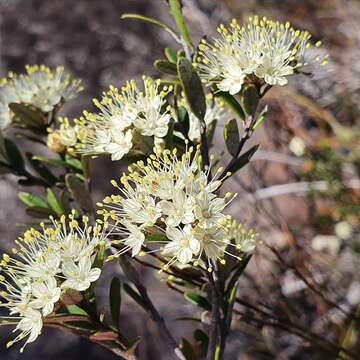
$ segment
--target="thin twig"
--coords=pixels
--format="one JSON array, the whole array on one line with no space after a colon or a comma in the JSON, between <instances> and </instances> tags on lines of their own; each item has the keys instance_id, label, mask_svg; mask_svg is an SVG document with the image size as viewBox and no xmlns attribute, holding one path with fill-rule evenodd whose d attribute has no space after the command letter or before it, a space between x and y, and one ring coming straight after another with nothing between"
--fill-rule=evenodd
<instances>
[{"instance_id":1,"label":"thin twig","mask_svg":"<svg viewBox=\"0 0 360 360\"><path fill-rule=\"evenodd\" d=\"M157 325L159 330L167 344L172 350L177 357L180 351L176 341L171 334L163 318L158 311L151 300L149 296L146 288L140 280L140 277L137 271L126 257L127 256L122 256L119 260L121 266L124 272L128 277L134 284L140 295L145 305L145 309L148 313L151 318Z\"/></svg>"}]
</instances>

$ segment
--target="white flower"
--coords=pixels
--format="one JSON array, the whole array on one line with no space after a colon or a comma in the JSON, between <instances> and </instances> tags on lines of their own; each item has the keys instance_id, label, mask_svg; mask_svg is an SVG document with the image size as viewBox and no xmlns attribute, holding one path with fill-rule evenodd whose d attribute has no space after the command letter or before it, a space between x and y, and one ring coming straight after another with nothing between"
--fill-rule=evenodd
<instances>
[{"instance_id":1,"label":"white flower","mask_svg":"<svg viewBox=\"0 0 360 360\"><path fill-rule=\"evenodd\" d=\"M216 226L208 228L203 228L197 225L194 230L194 237L198 240L201 245L201 252L204 252L207 258L213 260L222 259L224 250L226 243L226 234L225 230L221 227Z\"/></svg>"},{"instance_id":2,"label":"white flower","mask_svg":"<svg viewBox=\"0 0 360 360\"><path fill-rule=\"evenodd\" d=\"M10 125L13 118L13 114L9 107L9 104L17 102L18 98L16 94L15 90L6 80L2 86L0 86L0 130L2 130L6 129Z\"/></svg>"},{"instance_id":3,"label":"white flower","mask_svg":"<svg viewBox=\"0 0 360 360\"><path fill-rule=\"evenodd\" d=\"M21 348L21 353L27 343L34 342L41 333L43 325L42 316L40 312L36 310L29 308L24 312L23 316L16 327L14 331L19 331L21 332L16 339L12 341L7 344L8 347L14 343L26 337L27 339L25 345Z\"/></svg>"},{"instance_id":4,"label":"white flower","mask_svg":"<svg viewBox=\"0 0 360 360\"><path fill-rule=\"evenodd\" d=\"M345 221L341 221L336 224L334 228L335 232L335 233L340 239L344 239L345 240L350 238L353 232L352 226L347 222Z\"/></svg>"},{"instance_id":5,"label":"white flower","mask_svg":"<svg viewBox=\"0 0 360 360\"><path fill-rule=\"evenodd\" d=\"M57 285L57 283L54 277L50 277L43 282L34 282L31 287L32 287L32 295L36 298L30 302L30 306L35 309L42 309L43 316L46 316L52 313L54 308L54 304L60 299L61 289Z\"/></svg>"},{"instance_id":6,"label":"white flower","mask_svg":"<svg viewBox=\"0 0 360 360\"><path fill-rule=\"evenodd\" d=\"M79 291L85 291L90 287L91 283L96 281L100 276L101 271L99 268L95 268L91 269L92 262L89 257L82 257L77 264L72 260L65 262L62 266L62 272L66 279L61 286L64 289L71 289Z\"/></svg>"},{"instance_id":7,"label":"white flower","mask_svg":"<svg viewBox=\"0 0 360 360\"><path fill-rule=\"evenodd\" d=\"M166 245L164 249L164 253L171 256L175 257L182 264L186 264L190 262L193 258L193 256L198 254L200 250L200 244L198 240L193 237L191 225L186 225L183 229L168 227L166 231L166 235L171 242Z\"/></svg>"},{"instance_id":8,"label":"white flower","mask_svg":"<svg viewBox=\"0 0 360 360\"><path fill-rule=\"evenodd\" d=\"M161 215L161 210L157 204L155 203L155 199L149 195L135 194L134 197L123 200L122 204L122 208L124 213L132 221L139 224L145 224L148 226L154 225Z\"/></svg>"},{"instance_id":9,"label":"white flower","mask_svg":"<svg viewBox=\"0 0 360 360\"><path fill-rule=\"evenodd\" d=\"M119 131L112 130L111 133L111 142L107 145L103 149L111 154L111 158L113 161L118 160L119 160L131 150L133 144L132 143L132 134L131 130L127 130L126 133Z\"/></svg>"},{"instance_id":10,"label":"white flower","mask_svg":"<svg viewBox=\"0 0 360 360\"><path fill-rule=\"evenodd\" d=\"M173 88L164 86L160 90L160 82L147 77L143 77L143 91L138 88L137 84L134 80L128 81L124 87L120 90L112 86L103 95L100 101L95 98L94 103L98 109L97 113L92 114L85 111L84 116L74 122L77 124L79 142L76 147L77 152L92 155L111 154L112 161L119 160L132 150L140 151L142 138L144 136L153 138L155 144L161 142L168 132L168 124L171 118L170 112L165 98Z\"/></svg>"},{"instance_id":11,"label":"white flower","mask_svg":"<svg viewBox=\"0 0 360 360\"><path fill-rule=\"evenodd\" d=\"M216 197L216 196L206 191L202 191L199 195L197 195L195 204L194 209L195 218L198 220L202 227L207 228L211 227L215 225L224 218L224 214L222 212L227 204L224 199Z\"/></svg>"},{"instance_id":12,"label":"white flower","mask_svg":"<svg viewBox=\"0 0 360 360\"><path fill-rule=\"evenodd\" d=\"M51 225L40 224L41 231L32 228L26 231L23 236L16 240L16 246L13 250L14 258L4 253L0 265L2 275L0 275L0 307L8 310L9 316L4 318L11 323L17 324L16 330L22 331L14 340L9 342L8 347L28 336L26 343L34 341L40 333L42 325L42 317L46 317L53 312L55 303L60 299L62 289L73 288L79 291L85 291L92 282L98 280L101 270L97 268L91 269L92 260L95 258L97 247L101 244L105 245L106 236L104 232L107 224L91 226L88 225L89 218L83 216L81 226L75 218L74 210L68 217L62 216L59 222L50 217Z\"/></svg>"},{"instance_id":13,"label":"white flower","mask_svg":"<svg viewBox=\"0 0 360 360\"><path fill-rule=\"evenodd\" d=\"M117 229L116 235L120 235L127 236L120 240L115 240L111 243L116 244L124 243L124 248L115 254L114 255L115 257L120 255L125 252L131 249L131 253L133 257L139 254L143 245L145 240L145 236L143 232L140 227L125 220L122 220L119 225L116 226L116 231Z\"/></svg>"},{"instance_id":14,"label":"white flower","mask_svg":"<svg viewBox=\"0 0 360 360\"><path fill-rule=\"evenodd\" d=\"M160 201L159 205L163 214L163 215L167 216L166 221L167 225L173 227L180 225L180 223L184 224L188 224L194 222L193 206L194 208L194 200L190 197L182 190L177 189L173 191L173 195L171 201L165 200Z\"/></svg>"},{"instance_id":15,"label":"white flower","mask_svg":"<svg viewBox=\"0 0 360 360\"><path fill-rule=\"evenodd\" d=\"M201 250L209 260L215 257L215 249L220 258L222 248L227 240L223 219L226 219L223 211L227 204L234 198L235 194L227 193L222 199L216 192L222 183L220 176L223 172L222 168L218 169L209 181L210 169L203 171L198 164L200 153L197 149L194 155L193 148L188 149L179 159L176 155L177 151L161 150L155 148L155 152L149 156L146 162L140 161L129 168L129 174L124 174L121 178L121 187L113 179L112 184L121 194L108 196L98 206L102 208L97 212L103 215L105 220L112 219L115 231L112 235L119 235L119 239L111 241L112 245L124 244L109 260L131 250L133 255L137 255L143 246L144 253L149 252L163 251L165 256L172 256L167 266L177 261L182 264L190 262ZM194 237L193 232L195 227L201 227L201 241ZM216 244L207 239L217 239Z\"/></svg>"},{"instance_id":16,"label":"white flower","mask_svg":"<svg viewBox=\"0 0 360 360\"><path fill-rule=\"evenodd\" d=\"M72 99L82 90L79 80L72 80L69 75L65 75L63 67L57 67L54 72L44 65L26 66L26 74L18 77L14 76L12 82L20 102L32 105L44 112L47 113L51 111L60 103L62 99L65 101Z\"/></svg>"},{"instance_id":17,"label":"white flower","mask_svg":"<svg viewBox=\"0 0 360 360\"><path fill-rule=\"evenodd\" d=\"M306 150L306 146L303 140L299 137L295 136L296 137L293 137L289 144L289 148L292 153L297 156L300 157L304 155Z\"/></svg>"},{"instance_id":18,"label":"white flower","mask_svg":"<svg viewBox=\"0 0 360 360\"><path fill-rule=\"evenodd\" d=\"M199 47L200 52L198 67L201 76L209 85L216 84L219 89L234 95L240 92L247 78L252 82L256 76L260 81L260 85L266 84L273 85L287 85L287 77L293 74L296 70L308 65L304 61L306 49L311 46L310 41L311 35L307 32L293 29L288 22L284 24L264 18L260 19L256 16L249 18L248 24L240 27L234 19L228 27L222 25L218 28L219 36L209 43L204 39ZM315 62L321 61L319 58L315 58ZM320 47L320 42L315 45Z\"/></svg>"}]
</instances>

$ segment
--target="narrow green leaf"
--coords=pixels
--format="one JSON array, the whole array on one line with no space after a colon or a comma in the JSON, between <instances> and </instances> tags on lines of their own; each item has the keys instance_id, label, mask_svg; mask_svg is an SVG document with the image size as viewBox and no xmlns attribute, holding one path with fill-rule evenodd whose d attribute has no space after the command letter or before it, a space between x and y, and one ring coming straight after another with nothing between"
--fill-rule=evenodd
<instances>
[{"instance_id":1,"label":"narrow green leaf","mask_svg":"<svg viewBox=\"0 0 360 360\"><path fill-rule=\"evenodd\" d=\"M245 115L243 110L241 106L233 96L228 93L224 92L218 92L214 94L216 95L215 96L221 99L230 111L231 111L237 116L242 119L245 119Z\"/></svg>"},{"instance_id":2,"label":"narrow green leaf","mask_svg":"<svg viewBox=\"0 0 360 360\"><path fill-rule=\"evenodd\" d=\"M9 139L4 139L4 143L6 154L7 159L8 161L14 169L20 172L22 172L23 171L25 167L25 163L22 155L19 149L15 143Z\"/></svg>"},{"instance_id":3,"label":"narrow green leaf","mask_svg":"<svg viewBox=\"0 0 360 360\"><path fill-rule=\"evenodd\" d=\"M168 0L169 5L170 9L170 13L173 17L177 26L179 32L182 38L187 46L192 47L192 42L187 28L182 14L180 1L178 0Z\"/></svg>"},{"instance_id":4,"label":"narrow green leaf","mask_svg":"<svg viewBox=\"0 0 360 360\"><path fill-rule=\"evenodd\" d=\"M70 156L71 155L66 154L65 156L65 160L66 164L67 164L71 167L82 172L83 170L82 164L80 160L77 159Z\"/></svg>"},{"instance_id":5,"label":"narrow green leaf","mask_svg":"<svg viewBox=\"0 0 360 360\"><path fill-rule=\"evenodd\" d=\"M182 130L181 132L187 137L189 132L190 124L189 115L185 107L181 106L177 109L177 114L178 122L181 124Z\"/></svg>"},{"instance_id":6,"label":"narrow green leaf","mask_svg":"<svg viewBox=\"0 0 360 360\"><path fill-rule=\"evenodd\" d=\"M88 213L94 211L94 206L92 202L92 198L90 193L83 181L80 180L76 175L72 174L67 174L65 177L65 183L67 187L73 198L83 211Z\"/></svg>"},{"instance_id":7,"label":"narrow green leaf","mask_svg":"<svg viewBox=\"0 0 360 360\"><path fill-rule=\"evenodd\" d=\"M121 14L121 19L127 19L138 20L142 21L158 26L162 28L166 31L177 41L179 40L179 39L175 31L168 25L162 22L157 19L150 17L132 13L126 13L122 15Z\"/></svg>"},{"instance_id":8,"label":"narrow green leaf","mask_svg":"<svg viewBox=\"0 0 360 360\"><path fill-rule=\"evenodd\" d=\"M232 167L228 170L232 173L235 173L247 164L249 163L251 158L255 153L258 149L260 145L256 145L252 147L249 150L239 157Z\"/></svg>"},{"instance_id":9,"label":"narrow green leaf","mask_svg":"<svg viewBox=\"0 0 360 360\"><path fill-rule=\"evenodd\" d=\"M189 105L191 110L194 114L199 120L203 121L206 113L206 101L204 92L201 81L196 71L190 61L183 57L178 59L177 70L178 68L178 73L185 95L187 101Z\"/></svg>"},{"instance_id":10,"label":"narrow green leaf","mask_svg":"<svg viewBox=\"0 0 360 360\"><path fill-rule=\"evenodd\" d=\"M192 292L187 292L184 294L184 298L190 302L196 305L205 310L210 311L211 309L211 305L207 300L207 299L200 295Z\"/></svg>"},{"instance_id":11,"label":"narrow green leaf","mask_svg":"<svg viewBox=\"0 0 360 360\"><path fill-rule=\"evenodd\" d=\"M162 73L173 76L177 76L177 69L176 64L174 64L166 60L156 60L154 63L154 65L155 69Z\"/></svg>"},{"instance_id":12,"label":"narrow green leaf","mask_svg":"<svg viewBox=\"0 0 360 360\"><path fill-rule=\"evenodd\" d=\"M257 89L254 85L248 85L242 90L241 95L241 104L243 109L248 116L254 116L255 113L259 102L259 93Z\"/></svg>"},{"instance_id":13,"label":"narrow green leaf","mask_svg":"<svg viewBox=\"0 0 360 360\"><path fill-rule=\"evenodd\" d=\"M33 194L25 192L19 192L18 194L18 198L26 205L29 207L36 207L45 209L49 209L49 207L47 203L41 198Z\"/></svg>"},{"instance_id":14,"label":"narrow green leaf","mask_svg":"<svg viewBox=\"0 0 360 360\"><path fill-rule=\"evenodd\" d=\"M51 215L56 215L51 209L47 209L42 207L29 207L24 211L30 216L39 219L45 219L49 217Z\"/></svg>"},{"instance_id":15,"label":"narrow green leaf","mask_svg":"<svg viewBox=\"0 0 360 360\"><path fill-rule=\"evenodd\" d=\"M177 53L172 48L166 47L164 51L165 55L169 62L170 62L176 65L177 63Z\"/></svg>"},{"instance_id":16,"label":"narrow green leaf","mask_svg":"<svg viewBox=\"0 0 360 360\"><path fill-rule=\"evenodd\" d=\"M110 289L109 304L110 302L110 309L113 325L117 328L119 325L120 314L121 302L121 284L120 280L116 277L114 277L111 282Z\"/></svg>"},{"instance_id":17,"label":"narrow green leaf","mask_svg":"<svg viewBox=\"0 0 360 360\"><path fill-rule=\"evenodd\" d=\"M53 186L58 180L46 166L41 162L37 160L34 160L33 156L34 155L30 153L26 153L26 156L32 167L46 182L49 187Z\"/></svg>"},{"instance_id":18,"label":"narrow green leaf","mask_svg":"<svg viewBox=\"0 0 360 360\"><path fill-rule=\"evenodd\" d=\"M7 157L5 144L5 140L3 136L1 129L0 132L0 160L3 162L7 162Z\"/></svg>"},{"instance_id":19,"label":"narrow green leaf","mask_svg":"<svg viewBox=\"0 0 360 360\"><path fill-rule=\"evenodd\" d=\"M80 170L77 161L65 161L58 159L49 158L40 156L33 156L32 160L36 160L48 165L56 167L61 167L71 169L78 171ZM75 160L77 159L72 159Z\"/></svg>"},{"instance_id":20,"label":"narrow green leaf","mask_svg":"<svg viewBox=\"0 0 360 360\"><path fill-rule=\"evenodd\" d=\"M225 124L224 129L224 137L226 145L227 148L229 152L233 157L236 156L238 145L240 141L239 132L237 122L235 119L231 119Z\"/></svg>"},{"instance_id":21,"label":"narrow green leaf","mask_svg":"<svg viewBox=\"0 0 360 360\"><path fill-rule=\"evenodd\" d=\"M253 132L258 126L260 126L265 119L268 110L268 106L266 105L260 113L255 121L253 126L252 127Z\"/></svg>"},{"instance_id":22,"label":"narrow green leaf","mask_svg":"<svg viewBox=\"0 0 360 360\"><path fill-rule=\"evenodd\" d=\"M78 306L74 304L70 305L67 305L66 307L69 313L69 314L73 315L88 316L87 312Z\"/></svg>"},{"instance_id":23,"label":"narrow green leaf","mask_svg":"<svg viewBox=\"0 0 360 360\"><path fill-rule=\"evenodd\" d=\"M46 189L47 201L53 211L59 216L63 215L64 214L64 210L62 208L60 203L53 192L50 188L48 188Z\"/></svg>"}]
</instances>

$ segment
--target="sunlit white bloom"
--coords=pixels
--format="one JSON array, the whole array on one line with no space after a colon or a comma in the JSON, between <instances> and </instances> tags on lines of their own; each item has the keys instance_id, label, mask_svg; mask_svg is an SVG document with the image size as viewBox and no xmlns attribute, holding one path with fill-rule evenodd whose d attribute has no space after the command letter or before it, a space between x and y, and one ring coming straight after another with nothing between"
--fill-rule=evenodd
<instances>
[{"instance_id":1,"label":"sunlit white bloom","mask_svg":"<svg viewBox=\"0 0 360 360\"><path fill-rule=\"evenodd\" d=\"M27 337L25 345L21 349L21 353L27 344L35 341L41 333L43 325L42 316L40 312L36 310L29 308L22 315L21 319L18 323L14 331L20 331L20 333L14 340L9 342L6 347L12 346L15 342L19 341Z\"/></svg>"},{"instance_id":2,"label":"sunlit white bloom","mask_svg":"<svg viewBox=\"0 0 360 360\"><path fill-rule=\"evenodd\" d=\"M89 288L92 282L95 282L100 276L101 270L98 268L91 268L92 265L90 257L81 257L78 263L70 260L63 263L62 268L62 272L66 279L61 286L64 289L73 289L79 291L83 291Z\"/></svg>"},{"instance_id":3,"label":"sunlit white bloom","mask_svg":"<svg viewBox=\"0 0 360 360\"><path fill-rule=\"evenodd\" d=\"M114 254L115 257L120 255L126 251L131 250L131 254L133 257L139 254L143 245L145 240L145 236L143 232L139 226L131 223L127 220L123 220L117 225L116 230L116 235L120 235L125 236L120 240L116 240L112 242L114 245L121 244L125 245L118 252ZM115 232L112 233L114 236Z\"/></svg>"},{"instance_id":4,"label":"sunlit white bloom","mask_svg":"<svg viewBox=\"0 0 360 360\"><path fill-rule=\"evenodd\" d=\"M207 259L215 260L223 258L223 255L226 244L226 238L227 240L225 229L219 226L204 228L198 225L194 230L194 237L199 241L201 248L201 253L204 252Z\"/></svg>"},{"instance_id":5,"label":"sunlit white bloom","mask_svg":"<svg viewBox=\"0 0 360 360\"><path fill-rule=\"evenodd\" d=\"M171 201L165 200L158 202L162 212L166 216L166 222L168 226L175 227L181 224L188 224L194 221L193 207L194 209L194 199L186 194L183 190L177 190L179 189L173 191L173 196Z\"/></svg>"},{"instance_id":6,"label":"sunlit white bloom","mask_svg":"<svg viewBox=\"0 0 360 360\"><path fill-rule=\"evenodd\" d=\"M202 227L207 228L211 227L215 225L224 218L223 211L226 205L225 199L216 197L215 195L204 190L204 191L197 195L195 204L194 209L195 218L198 220Z\"/></svg>"},{"instance_id":7,"label":"sunlit white bloom","mask_svg":"<svg viewBox=\"0 0 360 360\"><path fill-rule=\"evenodd\" d=\"M345 240L350 238L353 232L352 226L347 222L346 221L342 221L335 224L334 231L335 229L335 233L340 239L344 239Z\"/></svg>"},{"instance_id":8,"label":"sunlit white bloom","mask_svg":"<svg viewBox=\"0 0 360 360\"><path fill-rule=\"evenodd\" d=\"M49 218L52 223L49 227L40 223L41 230L31 228L15 241L16 245L12 250L13 256L4 253L0 265L0 296L1 300L0 307L7 309L9 317L1 317L9 323L17 325L16 330L22 331L15 340L9 342L8 346L28 337L25 344L34 341L41 331L43 318L50 315L54 310L54 306L60 299L62 291L69 289L84 291L90 287L91 283L97 280L102 270L92 267L98 248L106 244L106 236L104 229L108 227L106 223L89 226L87 217L83 216L81 224L75 219L75 212L72 212L68 217L62 216L59 221Z\"/></svg>"},{"instance_id":9,"label":"sunlit white bloom","mask_svg":"<svg viewBox=\"0 0 360 360\"><path fill-rule=\"evenodd\" d=\"M171 118L169 107L165 98L171 90L171 87L160 87L160 82L147 77L143 77L143 89L140 89L134 80L128 81L124 87L119 90L118 88L111 86L108 91L103 93L101 100L94 99L94 103L99 112L91 113L85 111L83 117L75 121L78 127L79 137L78 135L79 142L76 147L77 151L81 153L93 155L110 154L113 160L119 160L131 151L141 151L141 145L142 137L151 137L156 145L168 134L168 124Z\"/></svg>"},{"instance_id":10,"label":"sunlit white bloom","mask_svg":"<svg viewBox=\"0 0 360 360\"><path fill-rule=\"evenodd\" d=\"M13 118L13 114L9 107L9 104L16 102L18 99L14 88L6 81L3 82L5 83L0 86L0 130L3 130L10 126L11 123Z\"/></svg>"},{"instance_id":11,"label":"sunlit white bloom","mask_svg":"<svg viewBox=\"0 0 360 360\"><path fill-rule=\"evenodd\" d=\"M198 240L193 236L192 229L191 225L186 225L183 229L168 227L166 231L166 235L170 241L164 248L164 254L175 258L182 264L186 264L193 260L193 256L198 254L200 250L200 244Z\"/></svg>"},{"instance_id":12,"label":"sunlit white bloom","mask_svg":"<svg viewBox=\"0 0 360 360\"><path fill-rule=\"evenodd\" d=\"M308 65L305 61L305 52L311 45L310 41L311 35L306 31L294 30L288 22L284 24L264 18L250 17L247 25L241 26L234 19L228 27L220 25L218 29L219 35L210 42L203 40L199 48L198 68L203 79L210 84L216 84L219 90L227 92L234 95L240 92L245 81L256 81L260 86L264 84L273 85L287 85L287 77L293 74L301 68ZM321 61L317 57L314 62ZM320 47L320 42L315 45ZM327 63L325 58L322 63Z\"/></svg>"},{"instance_id":13,"label":"sunlit white bloom","mask_svg":"<svg viewBox=\"0 0 360 360\"><path fill-rule=\"evenodd\" d=\"M54 72L44 65L26 66L26 75L13 76L12 81L12 85L15 89L19 102L33 105L45 113L52 111L61 101L67 101L77 96L77 95L82 89L80 81L71 79L69 75L64 74L64 70L63 67L57 67Z\"/></svg>"},{"instance_id":14,"label":"sunlit white bloom","mask_svg":"<svg viewBox=\"0 0 360 360\"><path fill-rule=\"evenodd\" d=\"M32 285L32 294L35 299L29 303L30 307L37 309L42 309L42 315L46 316L52 313L54 308L54 304L60 299L61 289L57 286L57 282L54 277L50 277L42 282L35 281Z\"/></svg>"},{"instance_id":15,"label":"sunlit white bloom","mask_svg":"<svg viewBox=\"0 0 360 360\"><path fill-rule=\"evenodd\" d=\"M104 150L110 154L111 154L111 158L113 161L117 160L121 160L120 159L131 150L133 144L132 143L132 134L131 130L127 130L126 133L125 133L118 131L113 130L109 133L111 133L111 142L104 147Z\"/></svg>"},{"instance_id":16,"label":"sunlit white bloom","mask_svg":"<svg viewBox=\"0 0 360 360\"><path fill-rule=\"evenodd\" d=\"M305 154L306 148L305 142L299 137L295 136L296 137L293 137L289 144L289 150L295 155L299 157L303 156Z\"/></svg>"},{"instance_id":17,"label":"sunlit white bloom","mask_svg":"<svg viewBox=\"0 0 360 360\"><path fill-rule=\"evenodd\" d=\"M211 166L204 172L199 165L200 155L199 149L194 153L193 148L188 149L184 154L178 157L176 151L162 150L155 148L154 153L147 159L146 164L141 160L129 168L129 173L122 176L120 186L116 181L112 181L113 186L118 189L119 194L108 196L98 205L101 209L97 212L103 215L106 221L111 218L114 223L113 239L111 242L117 251L109 260L131 250L133 256L140 254L142 248L144 253L160 251L169 259L167 267L177 262L184 265L196 261L203 256L209 260L220 259L223 255L223 249L228 242L227 234L224 227L224 209L235 195L228 193L223 197L216 193L227 174L221 176L224 169L220 168L210 177Z\"/></svg>"}]
</instances>

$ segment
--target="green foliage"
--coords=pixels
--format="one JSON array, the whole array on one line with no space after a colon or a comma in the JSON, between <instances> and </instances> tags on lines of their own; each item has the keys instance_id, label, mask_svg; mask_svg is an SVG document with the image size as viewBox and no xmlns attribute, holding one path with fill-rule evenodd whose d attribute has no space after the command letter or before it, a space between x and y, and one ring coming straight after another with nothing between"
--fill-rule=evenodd
<instances>
[{"instance_id":1,"label":"green foliage","mask_svg":"<svg viewBox=\"0 0 360 360\"><path fill-rule=\"evenodd\" d=\"M178 75L180 79L185 95L187 101L189 105L191 110L194 114L200 121L204 120L206 112L206 101L204 92L201 81L195 69L189 60L183 57L178 59L177 67L178 71Z\"/></svg>"}]
</instances>

